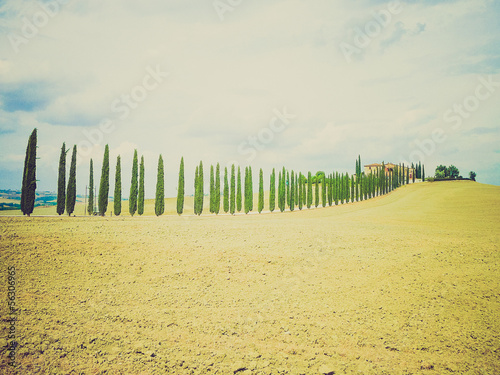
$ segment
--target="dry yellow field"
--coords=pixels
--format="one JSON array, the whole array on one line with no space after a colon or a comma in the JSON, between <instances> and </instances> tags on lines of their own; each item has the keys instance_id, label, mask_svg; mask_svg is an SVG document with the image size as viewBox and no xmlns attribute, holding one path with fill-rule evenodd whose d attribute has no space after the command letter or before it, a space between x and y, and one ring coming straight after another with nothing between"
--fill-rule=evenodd
<instances>
[{"instance_id":1,"label":"dry yellow field","mask_svg":"<svg viewBox=\"0 0 500 375\"><path fill-rule=\"evenodd\" d=\"M69 374L472 374L500 374L500 187L465 181L413 184L372 200L329 208L260 215L147 216L139 217L0 217L0 255L2 271L0 290L4 302L7 294L7 266L16 267L16 304L20 311L16 324L18 373ZM1 373L16 373L7 366L8 304L1 302Z\"/></svg>"}]
</instances>

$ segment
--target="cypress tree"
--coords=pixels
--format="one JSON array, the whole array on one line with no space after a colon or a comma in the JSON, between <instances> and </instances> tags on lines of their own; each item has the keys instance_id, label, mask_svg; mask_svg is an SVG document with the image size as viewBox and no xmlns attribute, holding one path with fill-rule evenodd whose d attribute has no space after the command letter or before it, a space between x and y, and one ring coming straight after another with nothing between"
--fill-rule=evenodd
<instances>
[{"instance_id":1,"label":"cypress tree","mask_svg":"<svg viewBox=\"0 0 500 375\"><path fill-rule=\"evenodd\" d=\"M210 213L214 213L214 201L215 189L214 170L213 165L211 165L210 170L210 207L209 211Z\"/></svg>"},{"instance_id":2,"label":"cypress tree","mask_svg":"<svg viewBox=\"0 0 500 375\"><path fill-rule=\"evenodd\" d=\"M75 144L73 148L69 176L67 189L66 200L66 211L69 217L73 213L76 201L76 156L77 150Z\"/></svg>"},{"instance_id":3,"label":"cypress tree","mask_svg":"<svg viewBox=\"0 0 500 375\"><path fill-rule=\"evenodd\" d=\"M298 173L295 173L295 184L294 182L295 188L295 196L294 201L295 199L295 204L298 205L298 203L299 197L298 199L299 194L298 177Z\"/></svg>"},{"instance_id":4,"label":"cypress tree","mask_svg":"<svg viewBox=\"0 0 500 375\"><path fill-rule=\"evenodd\" d=\"M216 215L219 213L220 209L220 193L221 189L220 180L220 168L219 163L217 163L216 168L215 187L215 196L214 207L214 211Z\"/></svg>"},{"instance_id":5,"label":"cypress tree","mask_svg":"<svg viewBox=\"0 0 500 375\"><path fill-rule=\"evenodd\" d=\"M204 193L204 179L203 164L201 160L198 172L199 173L198 177L199 177L198 185L199 189L198 199L199 201L199 206L198 204L199 211L198 215L201 215L203 211Z\"/></svg>"},{"instance_id":6,"label":"cypress tree","mask_svg":"<svg viewBox=\"0 0 500 375\"><path fill-rule=\"evenodd\" d=\"M312 186L312 177L311 172L308 172L308 177L307 181L308 185L307 190L307 208L310 209L313 201L312 196L312 191L313 193Z\"/></svg>"},{"instance_id":7,"label":"cypress tree","mask_svg":"<svg viewBox=\"0 0 500 375\"><path fill-rule=\"evenodd\" d=\"M184 192L185 188L184 175L184 161L182 156L181 158L178 180L177 203L176 211L180 216L183 212L184 204ZM160 155L162 162L162 167L163 165L163 160L161 156L162 155Z\"/></svg>"},{"instance_id":8,"label":"cypress tree","mask_svg":"<svg viewBox=\"0 0 500 375\"><path fill-rule=\"evenodd\" d=\"M177 185L177 214L181 216L184 211L184 157L181 157L181 164L179 168L179 181ZM162 159L162 166L163 164L163 157Z\"/></svg>"},{"instance_id":9,"label":"cypress tree","mask_svg":"<svg viewBox=\"0 0 500 375\"><path fill-rule=\"evenodd\" d=\"M121 213L121 159L119 154L117 157L116 171L115 174L115 179L114 200L114 214L118 217Z\"/></svg>"},{"instance_id":10,"label":"cypress tree","mask_svg":"<svg viewBox=\"0 0 500 375\"><path fill-rule=\"evenodd\" d=\"M250 165L248 169L249 177L249 211L253 211L253 206L254 208L253 201L253 183L252 172L252 168Z\"/></svg>"},{"instance_id":11,"label":"cypress tree","mask_svg":"<svg viewBox=\"0 0 500 375\"><path fill-rule=\"evenodd\" d=\"M161 216L164 212L164 207L165 203L164 196L164 165L161 153L159 156L157 174L157 179L155 199L155 212L156 216Z\"/></svg>"},{"instance_id":12,"label":"cypress tree","mask_svg":"<svg viewBox=\"0 0 500 375\"><path fill-rule=\"evenodd\" d=\"M134 150L134 153L132 169L131 184L129 198L129 213L133 216L137 209L138 187L138 161L137 150Z\"/></svg>"},{"instance_id":13,"label":"cypress tree","mask_svg":"<svg viewBox=\"0 0 500 375\"><path fill-rule=\"evenodd\" d=\"M89 191L89 199L88 204L87 211L89 215L93 215L94 211L94 188L93 167L93 161L94 160L90 159L90 164Z\"/></svg>"},{"instance_id":14,"label":"cypress tree","mask_svg":"<svg viewBox=\"0 0 500 375\"><path fill-rule=\"evenodd\" d=\"M322 176L321 188L322 202L322 207L326 207L327 205L327 193L326 180L326 176L324 173Z\"/></svg>"},{"instance_id":15,"label":"cypress tree","mask_svg":"<svg viewBox=\"0 0 500 375\"><path fill-rule=\"evenodd\" d=\"M355 189L354 175L351 175L351 183L350 181L351 187L351 203L353 203L355 198L354 188Z\"/></svg>"},{"instance_id":16,"label":"cypress tree","mask_svg":"<svg viewBox=\"0 0 500 375\"><path fill-rule=\"evenodd\" d=\"M410 170L408 165L406 172L406 184L409 184L409 174Z\"/></svg>"},{"instance_id":17,"label":"cypress tree","mask_svg":"<svg viewBox=\"0 0 500 375\"><path fill-rule=\"evenodd\" d=\"M242 208L242 196L241 177L241 170L240 166L238 166L237 179L237 189L236 204L236 208L238 212L241 212Z\"/></svg>"},{"instance_id":18,"label":"cypress tree","mask_svg":"<svg viewBox=\"0 0 500 375\"><path fill-rule=\"evenodd\" d=\"M298 196L298 206L299 210L302 210L303 206L303 194L302 185L303 187L302 180L302 174L303 173L299 172L298 183L298 191L299 189Z\"/></svg>"},{"instance_id":19,"label":"cypress tree","mask_svg":"<svg viewBox=\"0 0 500 375\"><path fill-rule=\"evenodd\" d=\"M141 157L140 167L139 178L138 203L137 206L138 206L137 213L141 216L144 212L144 208L145 190L144 183L145 185L144 178L144 158L142 155Z\"/></svg>"},{"instance_id":20,"label":"cypress tree","mask_svg":"<svg viewBox=\"0 0 500 375\"><path fill-rule=\"evenodd\" d=\"M294 171L292 170L290 177L290 195L291 193L290 202L289 208L290 206L290 211L294 211L295 203L295 180Z\"/></svg>"},{"instance_id":21,"label":"cypress tree","mask_svg":"<svg viewBox=\"0 0 500 375\"><path fill-rule=\"evenodd\" d=\"M316 209L319 205L319 194L320 196L319 189L319 179L317 174L315 177L315 189L314 193L315 199L314 198L315 207Z\"/></svg>"},{"instance_id":22,"label":"cypress tree","mask_svg":"<svg viewBox=\"0 0 500 375\"><path fill-rule=\"evenodd\" d=\"M36 192L36 159L37 137L37 130L35 127L29 138L26 150L21 193L21 209L24 215L30 216L33 211L34 207Z\"/></svg>"},{"instance_id":23,"label":"cypress tree","mask_svg":"<svg viewBox=\"0 0 500 375\"><path fill-rule=\"evenodd\" d=\"M235 178L236 180L235 172L235 168L234 164L232 164L231 171L231 177L230 196L230 212L233 216L234 215L236 206L236 200L235 193L236 186Z\"/></svg>"},{"instance_id":24,"label":"cypress tree","mask_svg":"<svg viewBox=\"0 0 500 375\"><path fill-rule=\"evenodd\" d=\"M270 179L270 183L269 202L269 206L270 212L273 212L275 208L276 189L275 178L275 169L273 168Z\"/></svg>"},{"instance_id":25,"label":"cypress tree","mask_svg":"<svg viewBox=\"0 0 500 375\"><path fill-rule=\"evenodd\" d=\"M194 188L193 207L194 205L194 214L197 215L199 214L199 197L198 199L199 191L199 166L197 165L195 169Z\"/></svg>"},{"instance_id":26,"label":"cypress tree","mask_svg":"<svg viewBox=\"0 0 500 375\"><path fill-rule=\"evenodd\" d=\"M223 208L225 213L228 213L229 209L229 188L228 184L227 167L225 167L224 180L223 204Z\"/></svg>"},{"instance_id":27,"label":"cypress tree","mask_svg":"<svg viewBox=\"0 0 500 375\"><path fill-rule=\"evenodd\" d=\"M250 205L249 188L249 168L247 167L245 167L245 171L244 192L244 202L245 214L248 214Z\"/></svg>"},{"instance_id":28,"label":"cypress tree","mask_svg":"<svg viewBox=\"0 0 500 375\"><path fill-rule=\"evenodd\" d=\"M422 170L421 175L422 181L425 181L425 167L426 166L422 165Z\"/></svg>"},{"instance_id":29,"label":"cypress tree","mask_svg":"<svg viewBox=\"0 0 500 375\"><path fill-rule=\"evenodd\" d=\"M109 146L106 144L104 153L102 169L101 176L99 192L99 198L98 202L99 210L99 215L104 216L107 210L108 203L109 189Z\"/></svg>"},{"instance_id":30,"label":"cypress tree","mask_svg":"<svg viewBox=\"0 0 500 375\"><path fill-rule=\"evenodd\" d=\"M56 210L59 215L63 214L65 210L66 176L66 154L67 152L65 148L65 143L63 143L61 150L60 158L59 162L58 185L57 206L57 210Z\"/></svg>"},{"instance_id":31,"label":"cypress tree","mask_svg":"<svg viewBox=\"0 0 500 375\"><path fill-rule=\"evenodd\" d=\"M278 177L278 207L280 210L280 212L283 212L282 203L283 200L282 195L282 173L280 169Z\"/></svg>"},{"instance_id":32,"label":"cypress tree","mask_svg":"<svg viewBox=\"0 0 500 375\"><path fill-rule=\"evenodd\" d=\"M290 174L288 170L286 173L286 181L285 179L286 185L286 204L289 208L290 206L291 201L290 192Z\"/></svg>"},{"instance_id":33,"label":"cypress tree","mask_svg":"<svg viewBox=\"0 0 500 375\"><path fill-rule=\"evenodd\" d=\"M261 167L259 177L259 195L258 208L258 212L261 213L264 207L264 191L263 172Z\"/></svg>"}]
</instances>

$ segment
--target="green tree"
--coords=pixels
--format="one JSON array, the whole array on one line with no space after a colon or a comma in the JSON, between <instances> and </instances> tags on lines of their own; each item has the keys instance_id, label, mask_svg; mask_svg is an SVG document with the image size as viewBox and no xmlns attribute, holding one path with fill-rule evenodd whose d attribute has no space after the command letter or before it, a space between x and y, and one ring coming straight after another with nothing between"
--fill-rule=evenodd
<instances>
[{"instance_id":1,"label":"green tree","mask_svg":"<svg viewBox=\"0 0 500 375\"><path fill-rule=\"evenodd\" d=\"M460 172L459 172L458 168L453 165L450 165L447 169L447 175L451 178L455 179L459 176Z\"/></svg>"},{"instance_id":2,"label":"green tree","mask_svg":"<svg viewBox=\"0 0 500 375\"><path fill-rule=\"evenodd\" d=\"M476 172L472 171L469 172L469 177L472 181L476 181L476 176L477 176Z\"/></svg>"},{"instance_id":3,"label":"green tree","mask_svg":"<svg viewBox=\"0 0 500 375\"><path fill-rule=\"evenodd\" d=\"M66 200L66 211L69 217L73 213L76 201L76 165L77 149L75 144L73 148L69 176L67 189Z\"/></svg>"},{"instance_id":4,"label":"green tree","mask_svg":"<svg viewBox=\"0 0 500 375\"><path fill-rule=\"evenodd\" d=\"M263 173L262 169L260 169L259 178L259 195L258 208L258 212L261 213L264 207L264 190Z\"/></svg>"},{"instance_id":5,"label":"green tree","mask_svg":"<svg viewBox=\"0 0 500 375\"><path fill-rule=\"evenodd\" d=\"M250 166L248 167L249 181L249 211L253 211L254 204L253 203L253 184L252 171L252 167Z\"/></svg>"},{"instance_id":6,"label":"green tree","mask_svg":"<svg viewBox=\"0 0 500 375\"><path fill-rule=\"evenodd\" d=\"M275 208L276 203L275 202L276 196L276 192L275 173L275 169L273 168L270 179L270 183L269 202L269 206L270 212L273 212Z\"/></svg>"},{"instance_id":7,"label":"green tree","mask_svg":"<svg viewBox=\"0 0 500 375\"><path fill-rule=\"evenodd\" d=\"M237 179L237 185L236 204L236 208L238 212L241 212L242 208L242 195L241 176L241 170L240 166L238 166Z\"/></svg>"},{"instance_id":8,"label":"green tree","mask_svg":"<svg viewBox=\"0 0 500 375\"><path fill-rule=\"evenodd\" d=\"M114 214L118 217L121 213L121 180L121 159L119 154L117 157L116 171L115 174L115 179L114 200Z\"/></svg>"},{"instance_id":9,"label":"green tree","mask_svg":"<svg viewBox=\"0 0 500 375\"><path fill-rule=\"evenodd\" d=\"M213 163L210 167L210 206L209 211L210 213L214 213L214 205L215 185L214 172Z\"/></svg>"},{"instance_id":10,"label":"green tree","mask_svg":"<svg viewBox=\"0 0 500 375\"><path fill-rule=\"evenodd\" d=\"M198 199L199 191L199 166L197 165L195 169L194 186L194 193L193 202L194 210L194 214L197 215L199 214L199 197Z\"/></svg>"},{"instance_id":11,"label":"green tree","mask_svg":"<svg viewBox=\"0 0 500 375\"><path fill-rule=\"evenodd\" d=\"M235 198L236 192L236 183L235 178L236 180L235 171L235 166L236 165L232 164L231 171L231 176L230 195L230 212L233 216L234 215L236 207L236 196Z\"/></svg>"},{"instance_id":12,"label":"green tree","mask_svg":"<svg viewBox=\"0 0 500 375\"><path fill-rule=\"evenodd\" d=\"M283 198L283 182L282 173L280 169L278 176L278 208L280 209L280 213L284 211L283 206L284 199Z\"/></svg>"},{"instance_id":13,"label":"green tree","mask_svg":"<svg viewBox=\"0 0 500 375\"><path fill-rule=\"evenodd\" d=\"M220 177L220 167L218 162L216 168L215 187L215 194L214 211L216 215L219 213L220 209L220 194L221 190Z\"/></svg>"},{"instance_id":14,"label":"green tree","mask_svg":"<svg viewBox=\"0 0 500 375\"><path fill-rule=\"evenodd\" d=\"M139 177L139 184L137 209L137 213L141 216L144 212L144 202L145 196L144 167L144 158L145 157L141 156L140 168Z\"/></svg>"},{"instance_id":15,"label":"green tree","mask_svg":"<svg viewBox=\"0 0 500 375\"><path fill-rule=\"evenodd\" d=\"M350 199L352 204L353 203L355 198L355 194L354 190L355 188L354 175L351 175L350 188L351 186L351 194Z\"/></svg>"},{"instance_id":16,"label":"green tree","mask_svg":"<svg viewBox=\"0 0 500 375\"><path fill-rule=\"evenodd\" d=\"M327 205L327 191L326 182L326 178L325 174L322 175L321 184L321 189L322 203L322 207L326 207Z\"/></svg>"},{"instance_id":17,"label":"green tree","mask_svg":"<svg viewBox=\"0 0 500 375\"><path fill-rule=\"evenodd\" d=\"M312 187L312 177L311 172L308 172L308 176L307 181L308 185L307 190L307 208L310 209L312 205L313 200L312 196L313 192Z\"/></svg>"},{"instance_id":18,"label":"green tree","mask_svg":"<svg viewBox=\"0 0 500 375\"><path fill-rule=\"evenodd\" d=\"M164 212L165 201L164 196L164 165L161 153L159 156L157 172L157 179L155 199L155 212L156 216L161 216ZM182 209L181 212L182 214Z\"/></svg>"},{"instance_id":19,"label":"green tree","mask_svg":"<svg viewBox=\"0 0 500 375\"><path fill-rule=\"evenodd\" d=\"M425 181L425 168L423 164L422 166L422 170L421 175L422 181Z\"/></svg>"},{"instance_id":20,"label":"green tree","mask_svg":"<svg viewBox=\"0 0 500 375\"><path fill-rule=\"evenodd\" d=\"M316 175L315 185L315 189L314 193L315 199L314 198L315 207L316 209L319 205L320 198L319 187L319 180Z\"/></svg>"},{"instance_id":21,"label":"green tree","mask_svg":"<svg viewBox=\"0 0 500 375\"><path fill-rule=\"evenodd\" d=\"M57 206L57 210L56 210L59 215L63 214L65 210L66 176L66 156L67 152L65 148L65 144L64 141L61 150L60 158L59 162L58 185Z\"/></svg>"},{"instance_id":22,"label":"green tree","mask_svg":"<svg viewBox=\"0 0 500 375\"><path fill-rule=\"evenodd\" d=\"M20 204L23 214L29 217L33 211L34 207L36 192L36 159L37 137L37 130L35 127L29 138L26 152L21 193L21 202Z\"/></svg>"},{"instance_id":23,"label":"green tree","mask_svg":"<svg viewBox=\"0 0 500 375\"><path fill-rule=\"evenodd\" d=\"M184 175L184 161L182 156L181 158L179 172L178 181L177 198L177 202L176 211L179 216L183 213L184 205L185 186ZM163 158L162 160L162 166L163 164Z\"/></svg>"},{"instance_id":24,"label":"green tree","mask_svg":"<svg viewBox=\"0 0 500 375\"><path fill-rule=\"evenodd\" d=\"M247 167L245 167L245 171L244 190L244 204L245 214L248 214L250 205L249 188L249 168Z\"/></svg>"},{"instance_id":25,"label":"green tree","mask_svg":"<svg viewBox=\"0 0 500 375\"><path fill-rule=\"evenodd\" d=\"M138 187L138 161L137 150L134 150L134 154L132 168L131 184L129 198L129 213L133 216L137 210Z\"/></svg>"},{"instance_id":26,"label":"green tree","mask_svg":"<svg viewBox=\"0 0 500 375\"><path fill-rule=\"evenodd\" d=\"M90 164L89 191L89 199L88 204L87 211L89 215L93 215L94 211L94 188L93 167L93 161L94 160L90 159Z\"/></svg>"},{"instance_id":27,"label":"green tree","mask_svg":"<svg viewBox=\"0 0 500 375\"><path fill-rule=\"evenodd\" d=\"M99 192L99 198L98 202L99 210L99 215L104 216L107 210L109 193L109 146L106 144L104 153L102 169L101 176Z\"/></svg>"},{"instance_id":28,"label":"green tree","mask_svg":"<svg viewBox=\"0 0 500 375\"><path fill-rule=\"evenodd\" d=\"M290 183L289 181L290 187L290 203L289 205L290 211L294 211L295 203L295 177L293 169L291 172L290 179Z\"/></svg>"},{"instance_id":29,"label":"green tree","mask_svg":"<svg viewBox=\"0 0 500 375\"><path fill-rule=\"evenodd\" d=\"M198 215L201 215L203 211L204 193L204 177L203 164L201 160L200 163L198 173L198 179L199 177L198 186L199 190L198 195L198 199L199 201L198 206L199 210Z\"/></svg>"},{"instance_id":30,"label":"green tree","mask_svg":"<svg viewBox=\"0 0 500 375\"><path fill-rule=\"evenodd\" d=\"M224 198L223 204L223 208L225 213L228 213L229 209L229 187L228 182L227 167L225 167L224 180L224 185L223 200Z\"/></svg>"}]
</instances>

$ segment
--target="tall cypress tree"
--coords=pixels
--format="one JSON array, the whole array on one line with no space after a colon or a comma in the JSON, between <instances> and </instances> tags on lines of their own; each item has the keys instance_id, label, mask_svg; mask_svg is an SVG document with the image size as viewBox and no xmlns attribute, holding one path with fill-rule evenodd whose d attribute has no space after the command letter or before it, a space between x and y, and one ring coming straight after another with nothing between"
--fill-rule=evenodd
<instances>
[{"instance_id":1,"label":"tall cypress tree","mask_svg":"<svg viewBox=\"0 0 500 375\"><path fill-rule=\"evenodd\" d=\"M199 197L198 199L199 191L199 166L197 165L195 169L194 186L194 193L193 202L194 210L194 214L197 215L199 214Z\"/></svg>"},{"instance_id":2,"label":"tall cypress tree","mask_svg":"<svg viewBox=\"0 0 500 375\"><path fill-rule=\"evenodd\" d=\"M220 210L220 194L221 190L220 177L220 167L218 162L216 168L215 187L215 193L214 210L215 214L218 214Z\"/></svg>"},{"instance_id":3,"label":"tall cypress tree","mask_svg":"<svg viewBox=\"0 0 500 375\"><path fill-rule=\"evenodd\" d=\"M101 216L104 216L107 210L108 203L109 189L109 146L106 144L103 160L99 192L99 201L98 199L99 212Z\"/></svg>"},{"instance_id":4,"label":"tall cypress tree","mask_svg":"<svg viewBox=\"0 0 500 375\"><path fill-rule=\"evenodd\" d=\"M263 172L261 167L259 175L259 195L258 208L258 212L261 213L264 207L264 193Z\"/></svg>"},{"instance_id":5,"label":"tall cypress tree","mask_svg":"<svg viewBox=\"0 0 500 375\"><path fill-rule=\"evenodd\" d=\"M242 195L241 176L241 171L240 166L238 166L237 179L237 184L236 203L236 210L239 212L241 212L242 208Z\"/></svg>"},{"instance_id":6,"label":"tall cypress tree","mask_svg":"<svg viewBox=\"0 0 500 375\"><path fill-rule=\"evenodd\" d=\"M214 213L214 203L215 187L214 172L213 163L210 167L210 206L209 211L210 213Z\"/></svg>"},{"instance_id":7,"label":"tall cypress tree","mask_svg":"<svg viewBox=\"0 0 500 375\"><path fill-rule=\"evenodd\" d=\"M119 154L117 157L116 171L115 174L115 179L114 200L114 214L118 217L121 213L121 162L121 158Z\"/></svg>"},{"instance_id":8,"label":"tall cypress tree","mask_svg":"<svg viewBox=\"0 0 500 375\"><path fill-rule=\"evenodd\" d=\"M233 216L234 215L236 207L236 196L235 198L236 190L236 183L235 178L236 180L235 171L235 166L233 163L231 169L231 173L230 198L230 212Z\"/></svg>"},{"instance_id":9,"label":"tall cypress tree","mask_svg":"<svg viewBox=\"0 0 500 375\"><path fill-rule=\"evenodd\" d=\"M246 215L250 211L249 209L249 205L250 207L249 201L250 203L249 194L249 184L248 167L245 167L245 171L244 188L244 210Z\"/></svg>"},{"instance_id":10,"label":"tall cypress tree","mask_svg":"<svg viewBox=\"0 0 500 375\"><path fill-rule=\"evenodd\" d=\"M312 197L313 192L312 187L312 177L311 172L308 172L308 177L307 181L308 185L307 190L307 208L310 209L312 205L313 200Z\"/></svg>"},{"instance_id":11,"label":"tall cypress tree","mask_svg":"<svg viewBox=\"0 0 500 375\"><path fill-rule=\"evenodd\" d=\"M422 181L425 181L425 167L426 166L422 165L422 170L421 175Z\"/></svg>"},{"instance_id":12,"label":"tall cypress tree","mask_svg":"<svg viewBox=\"0 0 500 375\"><path fill-rule=\"evenodd\" d=\"M88 204L87 211L89 215L93 215L94 213L94 188L93 167L93 161L94 160L90 159L90 171L89 176L90 174L89 181L89 199Z\"/></svg>"},{"instance_id":13,"label":"tall cypress tree","mask_svg":"<svg viewBox=\"0 0 500 375\"><path fill-rule=\"evenodd\" d=\"M26 152L21 193L21 209L24 215L30 216L33 211L34 207L36 192L36 159L37 137L37 130L35 127L29 138Z\"/></svg>"},{"instance_id":14,"label":"tall cypress tree","mask_svg":"<svg viewBox=\"0 0 500 375\"><path fill-rule=\"evenodd\" d=\"M275 169L273 168L270 179L270 183L269 202L269 206L270 212L273 212L275 208L276 189L275 178Z\"/></svg>"},{"instance_id":15,"label":"tall cypress tree","mask_svg":"<svg viewBox=\"0 0 500 375\"><path fill-rule=\"evenodd\" d=\"M69 176L67 189L66 200L66 211L69 217L73 213L76 201L76 159L77 149L75 144L73 148Z\"/></svg>"},{"instance_id":16,"label":"tall cypress tree","mask_svg":"<svg viewBox=\"0 0 500 375\"><path fill-rule=\"evenodd\" d=\"M282 173L280 169L278 177L278 207L280 210L280 212L283 212L283 200L282 181Z\"/></svg>"},{"instance_id":17,"label":"tall cypress tree","mask_svg":"<svg viewBox=\"0 0 500 375\"><path fill-rule=\"evenodd\" d=\"M322 203L322 207L326 207L327 205L327 193L326 180L326 176L324 173L322 176L321 187Z\"/></svg>"},{"instance_id":18,"label":"tall cypress tree","mask_svg":"<svg viewBox=\"0 0 500 375\"><path fill-rule=\"evenodd\" d=\"M204 179L203 164L201 160L200 162L198 174L199 180L198 187L199 185L199 192L198 196L199 202L198 208L199 206L199 211L198 215L201 215L203 211L204 191Z\"/></svg>"},{"instance_id":19,"label":"tall cypress tree","mask_svg":"<svg viewBox=\"0 0 500 375\"><path fill-rule=\"evenodd\" d=\"M345 182L345 193L346 203L349 203L350 197L350 187L349 182L350 184L350 178L347 172L346 171Z\"/></svg>"},{"instance_id":20,"label":"tall cypress tree","mask_svg":"<svg viewBox=\"0 0 500 375\"><path fill-rule=\"evenodd\" d=\"M291 201L290 192L290 176L289 171L286 171L286 177L285 181L286 185L286 204L289 208L290 206Z\"/></svg>"},{"instance_id":21,"label":"tall cypress tree","mask_svg":"<svg viewBox=\"0 0 500 375\"><path fill-rule=\"evenodd\" d=\"M61 150L60 158L59 162L58 185L57 206L57 210L56 210L59 215L63 214L65 210L66 176L66 152L67 154L64 141Z\"/></svg>"},{"instance_id":22,"label":"tall cypress tree","mask_svg":"<svg viewBox=\"0 0 500 375\"><path fill-rule=\"evenodd\" d=\"M164 212L164 203L165 205L164 198L164 165L161 153L159 156L157 174L157 179L155 199L155 212L156 216L161 216Z\"/></svg>"},{"instance_id":23,"label":"tall cypress tree","mask_svg":"<svg viewBox=\"0 0 500 375\"><path fill-rule=\"evenodd\" d=\"M227 167L225 167L224 177L224 181L223 204L223 208L225 213L228 213L229 209L229 193L228 176Z\"/></svg>"},{"instance_id":24,"label":"tall cypress tree","mask_svg":"<svg viewBox=\"0 0 500 375\"><path fill-rule=\"evenodd\" d=\"M144 158L142 155L141 157L140 167L139 178L138 203L137 204L138 207L137 212L141 216L144 212L144 202L145 196L144 167Z\"/></svg>"},{"instance_id":25,"label":"tall cypress tree","mask_svg":"<svg viewBox=\"0 0 500 375\"><path fill-rule=\"evenodd\" d=\"M319 191L319 179L317 174L315 177L315 193L314 191L315 198L314 200L315 206L316 209L319 205L320 192Z\"/></svg>"},{"instance_id":26,"label":"tall cypress tree","mask_svg":"<svg viewBox=\"0 0 500 375\"><path fill-rule=\"evenodd\" d=\"M355 194L354 190L355 188L354 175L351 175L351 180L350 184L351 188L351 203L353 203L355 198Z\"/></svg>"},{"instance_id":27,"label":"tall cypress tree","mask_svg":"<svg viewBox=\"0 0 500 375\"><path fill-rule=\"evenodd\" d=\"M137 150L134 150L134 153L132 169L131 184L129 198L129 213L133 216L137 210L138 187L138 161Z\"/></svg>"},{"instance_id":28,"label":"tall cypress tree","mask_svg":"<svg viewBox=\"0 0 500 375\"><path fill-rule=\"evenodd\" d=\"M185 188L184 175L184 161L182 156L181 159L178 179L177 200L177 204L176 211L180 216L183 212L184 206L184 192ZM162 160L162 165L163 163L163 158Z\"/></svg>"},{"instance_id":29,"label":"tall cypress tree","mask_svg":"<svg viewBox=\"0 0 500 375\"><path fill-rule=\"evenodd\" d=\"M248 169L249 171L249 211L253 211L254 204L253 203L253 181L252 172L252 168L250 165Z\"/></svg>"},{"instance_id":30,"label":"tall cypress tree","mask_svg":"<svg viewBox=\"0 0 500 375\"><path fill-rule=\"evenodd\" d=\"M303 191L302 187L303 185L302 181L303 179L302 174L303 173L299 172L298 183L298 191L299 189L298 196L298 206L299 210L302 210L303 204Z\"/></svg>"},{"instance_id":31,"label":"tall cypress tree","mask_svg":"<svg viewBox=\"0 0 500 375\"><path fill-rule=\"evenodd\" d=\"M290 211L294 211L295 203L295 177L294 172L292 169L290 176L289 184L290 186L290 200L289 205Z\"/></svg>"}]
</instances>

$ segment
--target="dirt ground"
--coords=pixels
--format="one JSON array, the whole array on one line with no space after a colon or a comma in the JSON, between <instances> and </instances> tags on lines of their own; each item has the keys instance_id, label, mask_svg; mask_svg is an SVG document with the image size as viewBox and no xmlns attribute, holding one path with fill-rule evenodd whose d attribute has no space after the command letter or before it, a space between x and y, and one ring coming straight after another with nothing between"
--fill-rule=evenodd
<instances>
[{"instance_id":1,"label":"dirt ground","mask_svg":"<svg viewBox=\"0 0 500 375\"><path fill-rule=\"evenodd\" d=\"M403 187L388 195L363 202L327 208L270 214L229 216L95 217L0 217L1 309L0 373L13 374L209 374L500 374L500 187L459 181L417 184ZM20 309L16 326L16 372L7 365L8 308L7 303L7 266L16 268L16 306Z\"/></svg>"}]
</instances>

